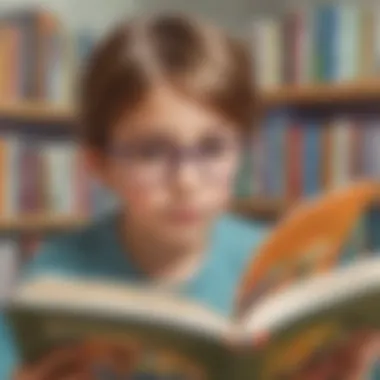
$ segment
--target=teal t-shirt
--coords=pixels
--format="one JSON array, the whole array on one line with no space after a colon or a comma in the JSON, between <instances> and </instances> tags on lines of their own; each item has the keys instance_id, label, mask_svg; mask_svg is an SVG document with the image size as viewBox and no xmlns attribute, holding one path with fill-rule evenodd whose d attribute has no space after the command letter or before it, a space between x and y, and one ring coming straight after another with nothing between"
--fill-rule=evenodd
<instances>
[{"instance_id":1,"label":"teal t-shirt","mask_svg":"<svg viewBox=\"0 0 380 380\"><path fill-rule=\"evenodd\" d=\"M149 281L128 259L128 254L123 247L117 233L117 215L110 215L77 232L67 234L57 237L46 243L41 251L26 269L26 275L31 276L41 273L52 273L64 276L83 276L101 279L134 282ZM217 222L213 231L210 247L202 265L197 274L186 284L180 290L183 295L204 304L218 312L227 315L232 311L236 287L247 263L254 253L255 249L264 238L267 230L265 226L257 223L249 223L229 215L225 215ZM11 330L4 316L0 316L0 379L10 379L10 373L18 362L17 350L13 342Z\"/></svg>"}]
</instances>

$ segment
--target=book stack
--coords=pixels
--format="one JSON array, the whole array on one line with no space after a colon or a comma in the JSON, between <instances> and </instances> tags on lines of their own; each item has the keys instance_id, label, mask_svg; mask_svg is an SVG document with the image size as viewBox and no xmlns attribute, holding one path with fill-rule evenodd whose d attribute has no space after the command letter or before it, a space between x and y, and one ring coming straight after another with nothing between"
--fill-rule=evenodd
<instances>
[{"instance_id":1,"label":"book stack","mask_svg":"<svg viewBox=\"0 0 380 380\"><path fill-rule=\"evenodd\" d=\"M0 100L8 101L33 100L43 100L48 102L69 105L72 100L74 78L82 61L87 55L93 42L87 34L72 36L67 33L55 16L46 10L41 10L34 8L19 10L3 15L0 20Z\"/></svg>"},{"instance_id":2,"label":"book stack","mask_svg":"<svg viewBox=\"0 0 380 380\"><path fill-rule=\"evenodd\" d=\"M69 215L91 215L104 208L104 205L109 203L108 198L101 186L91 179L85 166L84 158L75 144L64 140L52 141L41 138L34 140L29 137L13 134L0 136L0 217L9 218L30 214Z\"/></svg>"},{"instance_id":3,"label":"book stack","mask_svg":"<svg viewBox=\"0 0 380 380\"><path fill-rule=\"evenodd\" d=\"M253 54L256 61L256 78L262 88L269 88L287 84L307 84L311 83L353 81L377 76L380 72L380 7L375 5L343 4L324 4L317 6L298 9L279 18L266 18L257 20L253 24Z\"/></svg>"},{"instance_id":4,"label":"book stack","mask_svg":"<svg viewBox=\"0 0 380 380\"><path fill-rule=\"evenodd\" d=\"M244 161L244 170L246 174L240 178L238 195L243 196L251 195L285 199L297 199L301 197L314 195L326 190L347 186L354 181L365 178L372 179L380 179L380 156L378 148L380 144L380 118L376 116L359 116L337 115L329 117L302 117L280 112L273 112L265 121ZM248 165L251 169L248 176Z\"/></svg>"}]
</instances>

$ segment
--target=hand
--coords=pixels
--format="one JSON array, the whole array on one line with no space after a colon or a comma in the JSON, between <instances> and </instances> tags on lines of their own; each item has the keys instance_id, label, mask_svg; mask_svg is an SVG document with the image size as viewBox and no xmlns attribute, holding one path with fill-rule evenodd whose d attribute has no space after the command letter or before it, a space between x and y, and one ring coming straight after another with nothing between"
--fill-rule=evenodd
<instances>
[{"instance_id":1,"label":"hand","mask_svg":"<svg viewBox=\"0 0 380 380\"><path fill-rule=\"evenodd\" d=\"M14 376L12 380L90 380L90 379L83 366L82 362L81 347L67 347L61 349L55 350L36 363L22 367Z\"/></svg>"}]
</instances>

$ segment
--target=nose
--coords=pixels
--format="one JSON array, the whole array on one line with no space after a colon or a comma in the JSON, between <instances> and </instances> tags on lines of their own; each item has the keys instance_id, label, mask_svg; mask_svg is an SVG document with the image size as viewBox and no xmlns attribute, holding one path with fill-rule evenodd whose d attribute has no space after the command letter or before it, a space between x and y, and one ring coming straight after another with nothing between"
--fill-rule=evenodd
<instances>
[{"instance_id":1,"label":"nose","mask_svg":"<svg viewBox=\"0 0 380 380\"><path fill-rule=\"evenodd\" d=\"M192 157L186 156L182 156L184 157L179 157L177 163L176 161L176 166L175 170L173 174L173 180L177 188L183 191L191 190L199 185L200 179L200 172L201 168L199 167L199 163Z\"/></svg>"}]
</instances>

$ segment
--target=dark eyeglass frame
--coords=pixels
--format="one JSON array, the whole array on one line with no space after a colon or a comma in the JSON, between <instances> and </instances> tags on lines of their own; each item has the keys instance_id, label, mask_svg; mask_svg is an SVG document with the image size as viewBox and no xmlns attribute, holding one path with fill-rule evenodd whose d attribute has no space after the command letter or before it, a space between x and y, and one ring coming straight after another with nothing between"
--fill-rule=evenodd
<instances>
[{"instance_id":1,"label":"dark eyeglass frame","mask_svg":"<svg viewBox=\"0 0 380 380\"><path fill-rule=\"evenodd\" d=\"M202 162L203 155L199 146L179 146L174 144L170 144L170 152L168 171L165 175L165 181L169 177L177 172L183 164L190 162L194 163L199 167ZM133 144L127 144L127 143L122 146L110 146L107 150L108 156L117 160L121 160L128 164L128 161L133 159L139 149ZM239 152L243 144L241 140L237 139L234 139L228 142L225 142L225 150L232 152ZM204 174L212 177L214 173L206 171Z\"/></svg>"},{"instance_id":2,"label":"dark eyeglass frame","mask_svg":"<svg viewBox=\"0 0 380 380\"><path fill-rule=\"evenodd\" d=\"M182 162L191 161L196 161L202 158L203 155L198 146L183 146L181 147L171 143L171 162L179 166ZM107 152L108 156L119 159L128 159L132 158L137 153L138 149L132 144L125 144L122 146L112 146L108 147ZM225 144L228 149L226 150L240 150L242 143L238 140L234 140L233 142Z\"/></svg>"}]
</instances>

